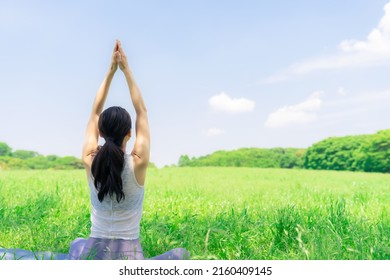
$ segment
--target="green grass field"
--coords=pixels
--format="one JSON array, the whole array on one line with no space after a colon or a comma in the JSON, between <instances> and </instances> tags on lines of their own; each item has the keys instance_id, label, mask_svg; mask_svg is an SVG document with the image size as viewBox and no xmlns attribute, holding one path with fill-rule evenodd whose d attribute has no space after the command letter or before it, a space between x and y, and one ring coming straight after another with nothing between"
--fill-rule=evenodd
<instances>
[{"instance_id":1,"label":"green grass field","mask_svg":"<svg viewBox=\"0 0 390 280\"><path fill-rule=\"evenodd\" d=\"M276 169L234 168L171 168L149 169L146 186L143 218L141 224L141 241L146 257L157 255L176 247L184 247L190 251L193 259L245 259L249 260L264 259L274 260L303 259L390 259L390 174L384 174ZM71 241L78 237L87 237L89 233L89 194L84 170L60 171L0 171L0 248L19 248L37 251L67 252Z\"/></svg>"}]
</instances>

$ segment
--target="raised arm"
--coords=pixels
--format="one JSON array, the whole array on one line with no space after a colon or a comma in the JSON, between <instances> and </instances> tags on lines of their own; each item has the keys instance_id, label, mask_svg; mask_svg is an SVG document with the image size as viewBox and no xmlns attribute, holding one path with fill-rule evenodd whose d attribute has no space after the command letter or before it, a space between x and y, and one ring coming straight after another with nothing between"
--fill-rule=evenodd
<instances>
[{"instance_id":1,"label":"raised arm","mask_svg":"<svg viewBox=\"0 0 390 280\"><path fill-rule=\"evenodd\" d=\"M111 82L118 67L117 61L116 57L119 56L119 46L117 41L116 43L113 52L111 63L110 67L100 87L99 88L93 103L92 110L87 126L82 152L82 159L86 168L88 173L91 167L93 154L96 152L98 145L98 139L99 135L98 128L98 123L99 117L102 111L107 97Z\"/></svg>"},{"instance_id":2,"label":"raised arm","mask_svg":"<svg viewBox=\"0 0 390 280\"><path fill-rule=\"evenodd\" d=\"M134 107L136 114L136 121L135 125L136 133L136 138L134 147L132 153L134 160L134 165L136 178L139 184L143 185L145 180L146 172L149 161L150 153L150 132L149 128L147 110L140 90L138 87L131 70L128 64L126 55L119 41L118 42L118 49L120 55L116 57L118 65L123 72L125 76L129 90L132 103Z\"/></svg>"}]
</instances>

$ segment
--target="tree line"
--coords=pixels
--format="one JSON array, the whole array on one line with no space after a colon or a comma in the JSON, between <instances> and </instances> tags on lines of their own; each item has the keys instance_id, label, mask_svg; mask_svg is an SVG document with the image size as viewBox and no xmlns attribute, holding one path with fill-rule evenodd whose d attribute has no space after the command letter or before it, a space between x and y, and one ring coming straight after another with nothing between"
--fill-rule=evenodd
<instances>
[{"instance_id":1,"label":"tree line","mask_svg":"<svg viewBox=\"0 0 390 280\"><path fill-rule=\"evenodd\" d=\"M375 172L381 172L390 173L390 130L381 130L374 134L361 135L353 136L335 137L328 138L313 145L306 150L304 167L308 169L341 170Z\"/></svg>"},{"instance_id":2,"label":"tree line","mask_svg":"<svg viewBox=\"0 0 390 280\"><path fill-rule=\"evenodd\" d=\"M3 169L84 169L84 166L82 162L79 158L72 156L66 156L62 157L55 155L50 155L44 156L35 151L25 150L18 150L12 151L12 149L9 145L4 142L0 142L0 170ZM148 165L149 168L157 168L154 163L150 162Z\"/></svg>"},{"instance_id":3,"label":"tree line","mask_svg":"<svg viewBox=\"0 0 390 280\"><path fill-rule=\"evenodd\" d=\"M68 156L60 157L56 155L50 155L44 156L35 151L23 150L18 150L12 151L12 148L5 143L0 141L0 169L82 169L84 168L83 164L81 160L77 158L72 156Z\"/></svg>"},{"instance_id":4,"label":"tree line","mask_svg":"<svg viewBox=\"0 0 390 280\"><path fill-rule=\"evenodd\" d=\"M261 148L242 148L231 151L218 151L206 156L188 158L188 155L182 155L179 159L178 165L181 167L186 166L190 166L194 167L201 166L221 166L244 167L280 168L303 168L305 149L289 148L273 148L269 149Z\"/></svg>"},{"instance_id":5,"label":"tree line","mask_svg":"<svg viewBox=\"0 0 390 280\"><path fill-rule=\"evenodd\" d=\"M179 167L221 166L242 167L277 168L294 168L324 170L340 170L374 172L390 173L390 129L378 131L376 134L371 134L337 137L331 137L318 142L306 149L300 148L243 148L231 151L218 151L209 155L191 158L187 155L180 156L178 163ZM0 141L0 169L84 169L82 161L78 158L71 156L60 157L56 155L52 155L44 156L34 151L24 150L14 150L5 143ZM155 167L154 163L150 163L148 167Z\"/></svg>"},{"instance_id":6,"label":"tree line","mask_svg":"<svg viewBox=\"0 0 390 280\"><path fill-rule=\"evenodd\" d=\"M381 130L374 134L359 135L353 136L331 137L313 144L313 145L306 149L292 148L273 148L269 149L259 148L243 148L231 151L218 151L206 156L196 157L191 158L187 155L182 155L179 159L178 164L180 167L189 166L223 166L273 168L298 168L322 170L340 170L390 173L390 130Z\"/></svg>"}]
</instances>

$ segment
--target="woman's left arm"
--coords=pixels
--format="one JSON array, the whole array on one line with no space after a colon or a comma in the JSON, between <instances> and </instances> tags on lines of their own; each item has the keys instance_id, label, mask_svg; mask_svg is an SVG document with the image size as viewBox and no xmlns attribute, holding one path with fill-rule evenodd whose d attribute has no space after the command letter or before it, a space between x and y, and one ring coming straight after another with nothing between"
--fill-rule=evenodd
<instances>
[{"instance_id":1,"label":"woman's left arm","mask_svg":"<svg viewBox=\"0 0 390 280\"><path fill-rule=\"evenodd\" d=\"M116 43L114 49L110 68L100 87L99 88L92 107L92 111L88 122L84 142L82 152L82 159L88 173L90 169L92 164L92 155L96 152L98 145L98 136L99 138L98 123L99 117L104 107L104 106L112 80L117 69L118 65L116 61L115 56L119 55L118 48L118 43Z\"/></svg>"},{"instance_id":2,"label":"woman's left arm","mask_svg":"<svg viewBox=\"0 0 390 280\"><path fill-rule=\"evenodd\" d=\"M140 90L135 80L127 61L127 57L122 47L120 42L118 42L118 50L120 55L117 58L118 65L124 74L129 89L130 97L136 113L136 123L135 121L136 137L134 147L131 154L133 155L135 176L137 181L140 185L144 185L148 165L150 156L150 131L149 127L147 110Z\"/></svg>"}]
</instances>

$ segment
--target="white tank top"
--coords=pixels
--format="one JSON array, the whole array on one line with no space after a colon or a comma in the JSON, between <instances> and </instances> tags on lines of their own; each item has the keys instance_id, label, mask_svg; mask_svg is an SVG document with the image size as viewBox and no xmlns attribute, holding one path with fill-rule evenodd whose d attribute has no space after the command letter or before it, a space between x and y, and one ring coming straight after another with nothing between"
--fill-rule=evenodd
<instances>
[{"instance_id":1,"label":"white tank top","mask_svg":"<svg viewBox=\"0 0 390 280\"><path fill-rule=\"evenodd\" d=\"M123 190L125 197L118 204L115 193L112 197L106 195L102 202L99 201L97 196L98 192L94 185L94 180L92 174L89 179L90 197L92 206L91 213L91 220L92 224L90 237L116 239L124 239L131 240L139 238L140 225L144 195L144 187L139 185L135 177L133 165L133 159L131 155L125 154L125 162L122 174Z\"/></svg>"}]
</instances>

